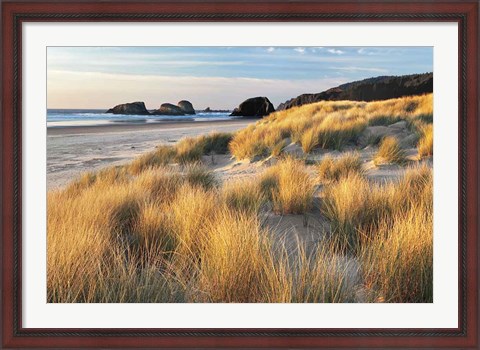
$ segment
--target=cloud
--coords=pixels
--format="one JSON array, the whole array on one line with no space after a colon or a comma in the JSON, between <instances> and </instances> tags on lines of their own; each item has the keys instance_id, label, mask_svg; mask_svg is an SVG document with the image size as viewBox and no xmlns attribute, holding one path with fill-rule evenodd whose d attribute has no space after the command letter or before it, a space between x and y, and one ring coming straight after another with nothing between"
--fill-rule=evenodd
<instances>
[{"instance_id":1,"label":"cloud","mask_svg":"<svg viewBox=\"0 0 480 350\"><path fill-rule=\"evenodd\" d=\"M338 49L330 48L332 49L327 49L327 52L334 54L341 55L345 53L344 51Z\"/></svg>"},{"instance_id":2,"label":"cloud","mask_svg":"<svg viewBox=\"0 0 480 350\"><path fill-rule=\"evenodd\" d=\"M320 51L324 49L324 47L319 46L317 47L312 47L310 48L311 52L316 53L318 51Z\"/></svg>"},{"instance_id":3,"label":"cloud","mask_svg":"<svg viewBox=\"0 0 480 350\"><path fill-rule=\"evenodd\" d=\"M255 96L267 96L275 106L291 98L304 93L317 93L351 80L344 76L332 78L306 79L260 79L254 78L192 77L151 76L86 72L80 72L49 70L48 75L47 92L48 108L108 108L121 103L136 101L144 101L149 109L158 108L161 103L167 102L176 103L184 98L191 101L196 108L202 109L208 106L212 108L232 109L247 98Z\"/></svg>"},{"instance_id":4,"label":"cloud","mask_svg":"<svg viewBox=\"0 0 480 350\"><path fill-rule=\"evenodd\" d=\"M274 47L270 47L265 50L270 53L275 51L275 48Z\"/></svg>"},{"instance_id":5,"label":"cloud","mask_svg":"<svg viewBox=\"0 0 480 350\"><path fill-rule=\"evenodd\" d=\"M357 53L363 55L373 55L376 54L372 51L369 51L364 48L359 48L361 49L357 50Z\"/></svg>"},{"instance_id":6,"label":"cloud","mask_svg":"<svg viewBox=\"0 0 480 350\"><path fill-rule=\"evenodd\" d=\"M352 66L348 66L344 67L330 67L330 69L349 72L363 72L382 73L387 73L388 71L387 69L379 68L362 67Z\"/></svg>"},{"instance_id":7,"label":"cloud","mask_svg":"<svg viewBox=\"0 0 480 350\"><path fill-rule=\"evenodd\" d=\"M295 51L302 54L305 53L305 48L301 47L296 47L298 48L294 48L294 52Z\"/></svg>"}]
</instances>

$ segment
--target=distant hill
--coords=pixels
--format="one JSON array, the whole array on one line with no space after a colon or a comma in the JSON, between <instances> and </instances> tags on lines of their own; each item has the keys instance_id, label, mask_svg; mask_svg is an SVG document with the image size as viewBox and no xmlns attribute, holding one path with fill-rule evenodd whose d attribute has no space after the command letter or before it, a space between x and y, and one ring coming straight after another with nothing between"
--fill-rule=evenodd
<instances>
[{"instance_id":1,"label":"distant hill","mask_svg":"<svg viewBox=\"0 0 480 350\"><path fill-rule=\"evenodd\" d=\"M418 74L399 76L380 76L343 84L319 93L309 94L303 94L282 103L277 107L277 111L325 100L349 100L364 101L383 100L387 99L433 92L433 73L425 73L423 74Z\"/></svg>"}]
</instances>

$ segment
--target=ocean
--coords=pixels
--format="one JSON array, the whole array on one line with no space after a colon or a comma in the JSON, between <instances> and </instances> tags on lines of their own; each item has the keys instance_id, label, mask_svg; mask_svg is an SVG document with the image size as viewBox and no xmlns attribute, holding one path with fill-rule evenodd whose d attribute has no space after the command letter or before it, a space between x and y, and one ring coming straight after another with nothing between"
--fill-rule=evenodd
<instances>
[{"instance_id":1,"label":"ocean","mask_svg":"<svg viewBox=\"0 0 480 350\"><path fill-rule=\"evenodd\" d=\"M198 122L218 120L232 120L234 117L229 116L230 112L197 112L196 115L177 116L157 115L124 115L105 113L106 110L90 109L47 109L47 127L83 126L92 125L108 125L114 123L124 123L128 124L135 123L148 123L174 121L189 121Z\"/></svg>"}]
</instances>

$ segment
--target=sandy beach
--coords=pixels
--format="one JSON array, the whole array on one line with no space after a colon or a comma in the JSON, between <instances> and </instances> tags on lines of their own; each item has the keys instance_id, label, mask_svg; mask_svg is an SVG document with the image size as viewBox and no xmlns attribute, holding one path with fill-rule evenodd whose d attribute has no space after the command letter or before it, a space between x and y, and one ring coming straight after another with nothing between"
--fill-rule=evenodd
<instances>
[{"instance_id":1,"label":"sandy beach","mask_svg":"<svg viewBox=\"0 0 480 350\"><path fill-rule=\"evenodd\" d=\"M79 126L48 128L47 133L47 189L49 190L62 187L85 171L93 171L112 165L119 165L129 161L138 155L154 149L158 144L174 144L183 137L197 136L215 131L222 132L232 132L243 128L250 124L254 123L256 119L237 120L200 122L171 122L140 124L114 124L106 126Z\"/></svg>"}]
</instances>

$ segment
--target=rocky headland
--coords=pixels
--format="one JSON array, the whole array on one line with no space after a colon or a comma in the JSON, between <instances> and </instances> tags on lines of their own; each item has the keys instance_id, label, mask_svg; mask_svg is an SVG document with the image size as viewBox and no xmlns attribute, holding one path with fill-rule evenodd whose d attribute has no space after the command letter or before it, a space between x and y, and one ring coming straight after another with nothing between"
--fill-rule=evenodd
<instances>
[{"instance_id":1,"label":"rocky headland","mask_svg":"<svg viewBox=\"0 0 480 350\"><path fill-rule=\"evenodd\" d=\"M319 93L309 93L300 95L285 102L280 104L276 110L283 110L302 105L318 102L324 100L331 100L336 101L341 100L364 101L382 100L429 93L433 92L433 73L425 73L423 74L418 74L399 76L381 76L348 83L327 90Z\"/></svg>"}]
</instances>

